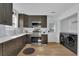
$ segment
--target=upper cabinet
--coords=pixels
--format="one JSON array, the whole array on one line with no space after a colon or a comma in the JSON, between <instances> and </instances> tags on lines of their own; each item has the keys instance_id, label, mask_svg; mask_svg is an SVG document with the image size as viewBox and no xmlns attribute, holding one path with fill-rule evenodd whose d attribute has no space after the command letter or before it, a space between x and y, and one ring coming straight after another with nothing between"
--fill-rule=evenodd
<instances>
[{"instance_id":1,"label":"upper cabinet","mask_svg":"<svg viewBox=\"0 0 79 59\"><path fill-rule=\"evenodd\" d=\"M33 27L33 25L38 24L38 22L42 22L40 24L42 28L47 28L47 16L41 16L41 15L30 15L30 16L24 14L19 14L19 18L18 18L18 27L28 27L28 28L32 28ZM37 22L37 23L36 23Z\"/></svg>"},{"instance_id":2,"label":"upper cabinet","mask_svg":"<svg viewBox=\"0 0 79 59\"><path fill-rule=\"evenodd\" d=\"M31 15L33 16L29 16L28 19L28 27L33 27L32 22L35 22L33 21L38 22L36 23L34 24L36 24L39 22L41 22L41 26L42 28L46 28L47 26L47 16L37 15Z\"/></svg>"},{"instance_id":3,"label":"upper cabinet","mask_svg":"<svg viewBox=\"0 0 79 59\"><path fill-rule=\"evenodd\" d=\"M31 29L33 26L33 25L37 25L40 20L41 22L41 16L31 15L28 17L28 25Z\"/></svg>"},{"instance_id":4,"label":"upper cabinet","mask_svg":"<svg viewBox=\"0 0 79 59\"><path fill-rule=\"evenodd\" d=\"M19 14L18 23L18 27L28 27L28 16L24 14Z\"/></svg>"},{"instance_id":5,"label":"upper cabinet","mask_svg":"<svg viewBox=\"0 0 79 59\"><path fill-rule=\"evenodd\" d=\"M48 27L47 26L47 16L41 16L41 20L42 22L41 26L44 28Z\"/></svg>"},{"instance_id":6,"label":"upper cabinet","mask_svg":"<svg viewBox=\"0 0 79 59\"><path fill-rule=\"evenodd\" d=\"M25 27L28 27L28 16L26 15L25 14L24 19L23 24L24 22L23 26Z\"/></svg>"},{"instance_id":7,"label":"upper cabinet","mask_svg":"<svg viewBox=\"0 0 79 59\"><path fill-rule=\"evenodd\" d=\"M0 3L0 24L8 25L12 25L12 3Z\"/></svg>"}]
</instances>

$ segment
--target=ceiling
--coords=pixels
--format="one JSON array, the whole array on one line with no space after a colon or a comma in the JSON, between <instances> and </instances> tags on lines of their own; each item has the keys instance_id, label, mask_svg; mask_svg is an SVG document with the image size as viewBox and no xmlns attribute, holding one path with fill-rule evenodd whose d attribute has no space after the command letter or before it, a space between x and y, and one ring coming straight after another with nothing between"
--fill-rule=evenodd
<instances>
[{"instance_id":1,"label":"ceiling","mask_svg":"<svg viewBox=\"0 0 79 59\"><path fill-rule=\"evenodd\" d=\"M20 13L23 13L29 15L51 15L56 17L68 10L68 9L72 7L77 3L14 3L13 5L13 9L14 9Z\"/></svg>"}]
</instances>

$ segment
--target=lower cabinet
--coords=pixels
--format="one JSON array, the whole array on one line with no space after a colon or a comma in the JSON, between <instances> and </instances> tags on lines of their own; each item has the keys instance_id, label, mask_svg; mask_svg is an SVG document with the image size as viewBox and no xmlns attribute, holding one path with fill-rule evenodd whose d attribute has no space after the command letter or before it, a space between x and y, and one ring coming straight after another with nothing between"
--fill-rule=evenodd
<instances>
[{"instance_id":1,"label":"lower cabinet","mask_svg":"<svg viewBox=\"0 0 79 59\"><path fill-rule=\"evenodd\" d=\"M29 34L27 35L26 36L26 40L25 40L27 44L31 44L31 38Z\"/></svg>"},{"instance_id":2,"label":"lower cabinet","mask_svg":"<svg viewBox=\"0 0 79 59\"><path fill-rule=\"evenodd\" d=\"M22 36L17 38L4 42L4 43L1 44L3 45L0 45L0 55L7 56L16 56L24 46L26 43L25 44L26 41L25 40L26 36Z\"/></svg>"},{"instance_id":3,"label":"lower cabinet","mask_svg":"<svg viewBox=\"0 0 79 59\"><path fill-rule=\"evenodd\" d=\"M0 44L0 56L2 56L2 44Z\"/></svg>"},{"instance_id":4,"label":"lower cabinet","mask_svg":"<svg viewBox=\"0 0 79 59\"><path fill-rule=\"evenodd\" d=\"M42 44L47 44L48 42L48 35L42 35Z\"/></svg>"},{"instance_id":5,"label":"lower cabinet","mask_svg":"<svg viewBox=\"0 0 79 59\"><path fill-rule=\"evenodd\" d=\"M15 39L8 41L4 43L3 44L3 56L13 56L17 55L17 40Z\"/></svg>"},{"instance_id":6,"label":"lower cabinet","mask_svg":"<svg viewBox=\"0 0 79 59\"><path fill-rule=\"evenodd\" d=\"M22 36L16 39L17 41L17 52L18 52L25 46L26 42L25 39L26 41L26 36Z\"/></svg>"}]
</instances>

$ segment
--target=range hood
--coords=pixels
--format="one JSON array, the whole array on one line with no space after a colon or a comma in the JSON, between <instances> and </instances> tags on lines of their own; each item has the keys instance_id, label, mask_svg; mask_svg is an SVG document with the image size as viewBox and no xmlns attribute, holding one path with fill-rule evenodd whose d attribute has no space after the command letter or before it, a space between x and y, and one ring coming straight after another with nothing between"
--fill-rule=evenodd
<instances>
[{"instance_id":1,"label":"range hood","mask_svg":"<svg viewBox=\"0 0 79 59\"><path fill-rule=\"evenodd\" d=\"M41 27L41 21L32 21L32 27Z\"/></svg>"},{"instance_id":2,"label":"range hood","mask_svg":"<svg viewBox=\"0 0 79 59\"><path fill-rule=\"evenodd\" d=\"M32 21L32 23L41 23L41 21Z\"/></svg>"}]
</instances>

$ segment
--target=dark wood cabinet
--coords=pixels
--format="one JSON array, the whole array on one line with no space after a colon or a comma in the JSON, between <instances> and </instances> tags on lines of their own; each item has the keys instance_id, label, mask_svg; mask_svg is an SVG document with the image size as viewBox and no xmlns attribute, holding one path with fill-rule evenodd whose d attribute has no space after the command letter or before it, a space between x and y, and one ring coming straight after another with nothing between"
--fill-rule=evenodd
<instances>
[{"instance_id":1,"label":"dark wood cabinet","mask_svg":"<svg viewBox=\"0 0 79 59\"><path fill-rule=\"evenodd\" d=\"M28 16L24 14L19 14L18 25L18 27L28 27Z\"/></svg>"},{"instance_id":2,"label":"dark wood cabinet","mask_svg":"<svg viewBox=\"0 0 79 59\"><path fill-rule=\"evenodd\" d=\"M0 24L5 24L3 23L4 19L3 20L4 17L4 10L3 5L4 4L0 3Z\"/></svg>"},{"instance_id":3,"label":"dark wood cabinet","mask_svg":"<svg viewBox=\"0 0 79 59\"><path fill-rule=\"evenodd\" d=\"M24 20L23 14L19 14L18 19L18 27L23 27L23 18Z\"/></svg>"},{"instance_id":4,"label":"dark wood cabinet","mask_svg":"<svg viewBox=\"0 0 79 59\"><path fill-rule=\"evenodd\" d=\"M3 56L13 56L17 55L17 40L15 39L8 41L4 43L3 44Z\"/></svg>"},{"instance_id":5,"label":"dark wood cabinet","mask_svg":"<svg viewBox=\"0 0 79 59\"><path fill-rule=\"evenodd\" d=\"M25 45L26 43L25 39L26 41L26 36L23 36L16 38L17 42L17 49L18 53Z\"/></svg>"},{"instance_id":6,"label":"dark wood cabinet","mask_svg":"<svg viewBox=\"0 0 79 59\"><path fill-rule=\"evenodd\" d=\"M4 24L7 25L12 25L12 11L13 7L12 9L12 4L10 3L4 3Z\"/></svg>"},{"instance_id":7,"label":"dark wood cabinet","mask_svg":"<svg viewBox=\"0 0 79 59\"><path fill-rule=\"evenodd\" d=\"M39 15L40 16L36 15L37 16L33 15L30 15L30 16L23 14L19 14L18 25L18 27L25 27L32 28L32 21L41 21L41 24L40 24L42 28L47 28L47 16L43 16Z\"/></svg>"},{"instance_id":8,"label":"dark wood cabinet","mask_svg":"<svg viewBox=\"0 0 79 59\"><path fill-rule=\"evenodd\" d=\"M2 44L0 44L0 56L2 56Z\"/></svg>"},{"instance_id":9,"label":"dark wood cabinet","mask_svg":"<svg viewBox=\"0 0 79 59\"><path fill-rule=\"evenodd\" d=\"M24 46L26 44L25 41L26 43L25 38L26 36L25 35L20 37L19 37L6 42L2 43L3 45L3 50L2 53L3 51L3 56L16 56Z\"/></svg>"},{"instance_id":10,"label":"dark wood cabinet","mask_svg":"<svg viewBox=\"0 0 79 59\"><path fill-rule=\"evenodd\" d=\"M42 44L47 44L48 42L48 35L42 35Z\"/></svg>"},{"instance_id":11,"label":"dark wood cabinet","mask_svg":"<svg viewBox=\"0 0 79 59\"><path fill-rule=\"evenodd\" d=\"M27 35L26 36L26 40L25 40L27 44L30 44L31 42L31 38L29 34Z\"/></svg>"},{"instance_id":12,"label":"dark wood cabinet","mask_svg":"<svg viewBox=\"0 0 79 59\"><path fill-rule=\"evenodd\" d=\"M41 16L31 15L29 16L28 17L28 27L30 28L34 27L33 26L32 22L35 21L41 21Z\"/></svg>"},{"instance_id":13,"label":"dark wood cabinet","mask_svg":"<svg viewBox=\"0 0 79 59\"><path fill-rule=\"evenodd\" d=\"M46 28L47 26L47 16L41 16L41 20L42 22L41 27Z\"/></svg>"},{"instance_id":14,"label":"dark wood cabinet","mask_svg":"<svg viewBox=\"0 0 79 59\"><path fill-rule=\"evenodd\" d=\"M26 15L24 15L23 26L24 27L28 27L28 16Z\"/></svg>"},{"instance_id":15,"label":"dark wood cabinet","mask_svg":"<svg viewBox=\"0 0 79 59\"><path fill-rule=\"evenodd\" d=\"M12 25L12 3L0 3L0 24L8 25Z\"/></svg>"},{"instance_id":16,"label":"dark wood cabinet","mask_svg":"<svg viewBox=\"0 0 79 59\"><path fill-rule=\"evenodd\" d=\"M41 24L40 24L42 28L47 28L47 16L39 15L31 15L29 16L28 17L28 27L31 27L32 29L32 21L41 21Z\"/></svg>"}]
</instances>

